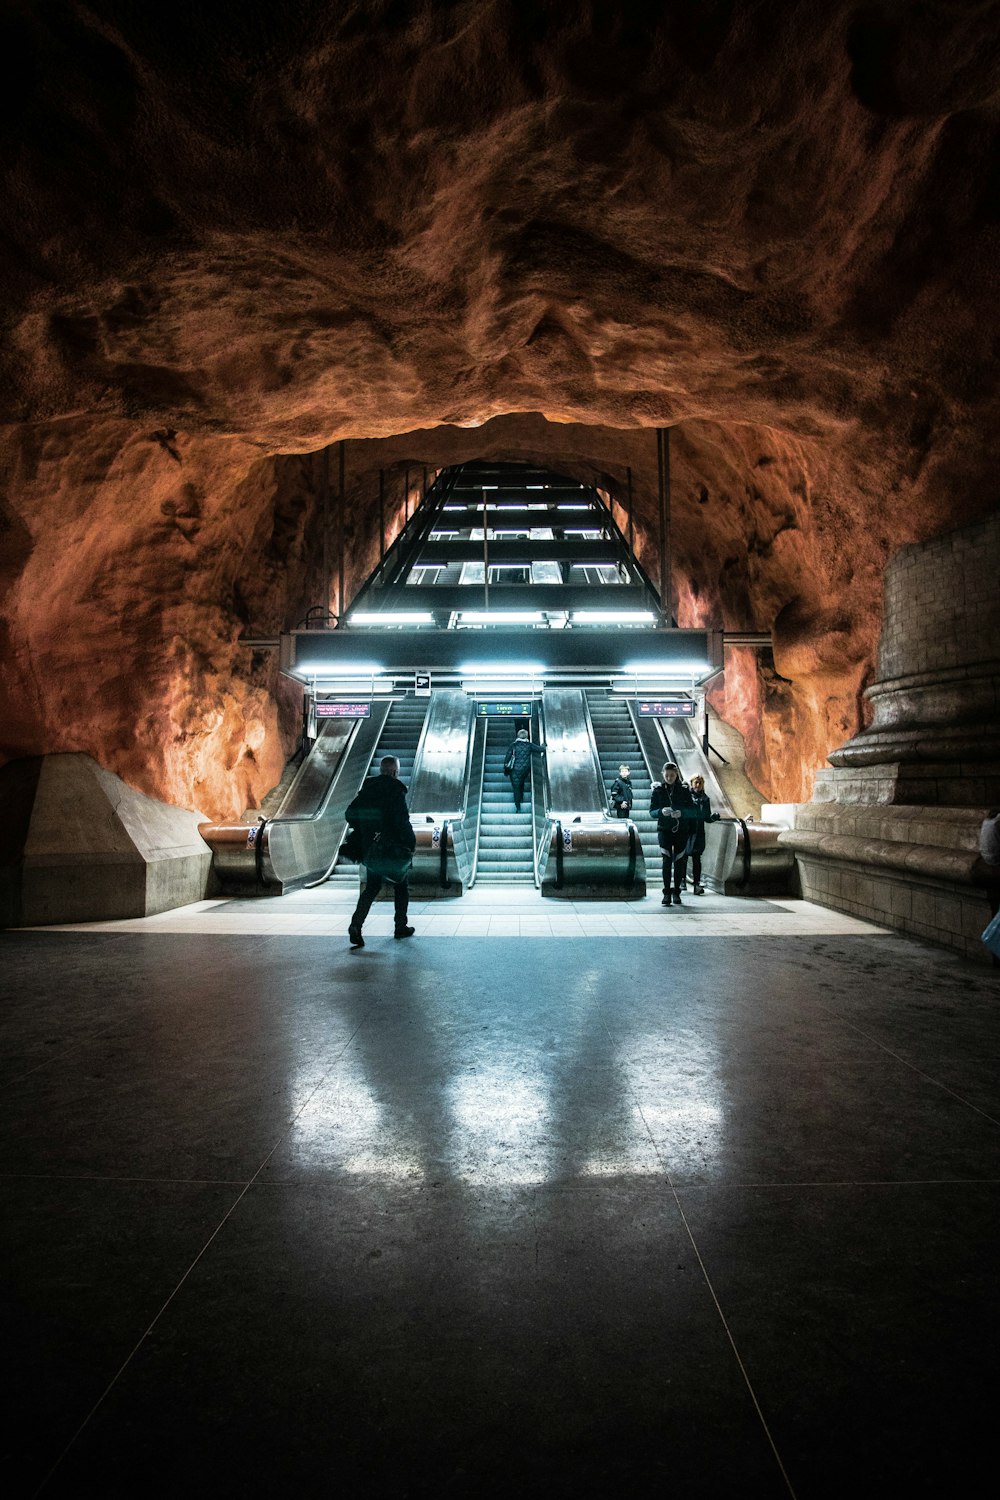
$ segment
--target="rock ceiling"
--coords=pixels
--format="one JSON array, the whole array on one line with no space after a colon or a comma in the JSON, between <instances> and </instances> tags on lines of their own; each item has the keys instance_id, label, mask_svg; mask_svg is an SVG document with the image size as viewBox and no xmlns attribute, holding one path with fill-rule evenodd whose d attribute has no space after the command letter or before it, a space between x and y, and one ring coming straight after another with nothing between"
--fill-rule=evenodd
<instances>
[{"instance_id":1,"label":"rock ceiling","mask_svg":"<svg viewBox=\"0 0 1000 1500\"><path fill-rule=\"evenodd\" d=\"M674 428L674 585L682 621L775 629L774 667L734 655L720 707L744 730L759 785L776 798L804 796L827 750L854 731L877 640L884 560L895 547L980 516L997 505L1000 5L949 0L861 5L706 0L700 4L443 3L135 5L128 0L42 6L6 4L0 24L12 75L5 91L0 472L0 702L4 756L84 748L144 790L218 814L237 811L273 784L294 729L294 706L237 639L248 623L273 633L316 602L318 449L347 438L352 584L372 559L374 481L385 467L398 494L405 466L483 456L539 458L616 488L632 466L640 515L653 520L656 425Z\"/></svg>"}]
</instances>

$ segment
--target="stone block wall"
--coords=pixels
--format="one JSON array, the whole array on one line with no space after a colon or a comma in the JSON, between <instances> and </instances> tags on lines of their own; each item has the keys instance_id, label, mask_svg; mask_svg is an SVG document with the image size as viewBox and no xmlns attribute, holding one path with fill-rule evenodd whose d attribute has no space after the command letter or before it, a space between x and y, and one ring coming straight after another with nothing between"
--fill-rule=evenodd
<instances>
[{"instance_id":1,"label":"stone block wall","mask_svg":"<svg viewBox=\"0 0 1000 1500\"><path fill-rule=\"evenodd\" d=\"M818 775L812 801L796 810L795 827L780 839L793 847L804 897L947 946L973 959L989 961L980 938L1000 889L1000 868L985 866L978 853L978 830L989 808L1000 806L1000 510L986 520L925 543L905 547L892 559L886 574L885 617L878 657L878 680L866 691L873 710L872 724L830 757L830 767Z\"/></svg>"},{"instance_id":2,"label":"stone block wall","mask_svg":"<svg viewBox=\"0 0 1000 1500\"><path fill-rule=\"evenodd\" d=\"M927 543L904 546L890 562L886 574L884 623L878 653L879 681L967 666L996 655L1000 626L1000 512L975 525L952 532Z\"/></svg>"}]
</instances>

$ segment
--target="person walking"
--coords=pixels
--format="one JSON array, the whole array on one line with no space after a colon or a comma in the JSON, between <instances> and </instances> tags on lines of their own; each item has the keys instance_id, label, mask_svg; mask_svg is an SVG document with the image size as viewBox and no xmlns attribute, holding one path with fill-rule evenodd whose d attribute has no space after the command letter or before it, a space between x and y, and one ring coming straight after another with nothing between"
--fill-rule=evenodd
<instances>
[{"instance_id":1,"label":"person walking","mask_svg":"<svg viewBox=\"0 0 1000 1500\"><path fill-rule=\"evenodd\" d=\"M689 782L693 808L699 815L699 820L694 826L689 849L692 863L693 894L701 895L705 893L701 880L702 870L702 857L706 843L706 823L720 821L720 815L712 811L710 799L705 790L704 776L694 774Z\"/></svg>"},{"instance_id":2,"label":"person walking","mask_svg":"<svg viewBox=\"0 0 1000 1500\"><path fill-rule=\"evenodd\" d=\"M531 759L533 755L545 755L544 747L531 741L527 729L520 729L509 747L504 761L503 770L510 778L515 811L520 812L526 783L530 774Z\"/></svg>"},{"instance_id":3,"label":"person walking","mask_svg":"<svg viewBox=\"0 0 1000 1500\"><path fill-rule=\"evenodd\" d=\"M663 895L662 906L681 905L681 885L686 867L688 843L699 815L695 809L690 789L681 779L679 769L674 762L666 762L662 769L662 781L652 787L649 814L657 818L657 835L662 858Z\"/></svg>"},{"instance_id":4,"label":"person walking","mask_svg":"<svg viewBox=\"0 0 1000 1500\"><path fill-rule=\"evenodd\" d=\"M612 783L609 795L609 808L613 816L620 818L628 818L631 814L634 792L630 777L630 767L626 764L621 764L618 769L618 775Z\"/></svg>"},{"instance_id":5,"label":"person walking","mask_svg":"<svg viewBox=\"0 0 1000 1500\"><path fill-rule=\"evenodd\" d=\"M389 879L394 893L394 936L398 939L413 936L415 928L407 924L409 891L407 879L410 860L416 842L406 801L406 787L398 780L399 762L394 756L381 758L379 776L367 778L345 813L348 824L358 830L361 853L360 862L366 864L367 880L348 928L351 947L364 948L362 928L371 906L382 887L383 879ZM372 849L377 837L379 846L377 853L383 868L388 864L401 872L401 879L368 866L365 856L370 854L374 865L377 852Z\"/></svg>"}]
</instances>

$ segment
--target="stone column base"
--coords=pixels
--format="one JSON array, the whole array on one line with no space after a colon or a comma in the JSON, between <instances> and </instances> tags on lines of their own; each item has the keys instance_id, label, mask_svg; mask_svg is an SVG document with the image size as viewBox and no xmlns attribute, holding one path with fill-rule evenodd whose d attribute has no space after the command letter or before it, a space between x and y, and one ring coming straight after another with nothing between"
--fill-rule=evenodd
<instances>
[{"instance_id":1,"label":"stone column base","mask_svg":"<svg viewBox=\"0 0 1000 1500\"><path fill-rule=\"evenodd\" d=\"M136 791L85 754L63 753L11 762L0 770L0 926L30 926L143 917L201 900L208 894L212 855L197 831L203 815L171 806Z\"/></svg>"},{"instance_id":2,"label":"stone column base","mask_svg":"<svg viewBox=\"0 0 1000 1500\"><path fill-rule=\"evenodd\" d=\"M797 808L795 827L781 835L780 842L794 849L803 897L854 916L946 946L977 962L990 963L990 955L980 938L990 918L990 892L1000 893L1000 872L984 865L978 854L978 832L986 809L926 807L860 806L855 803L810 803Z\"/></svg>"}]
</instances>

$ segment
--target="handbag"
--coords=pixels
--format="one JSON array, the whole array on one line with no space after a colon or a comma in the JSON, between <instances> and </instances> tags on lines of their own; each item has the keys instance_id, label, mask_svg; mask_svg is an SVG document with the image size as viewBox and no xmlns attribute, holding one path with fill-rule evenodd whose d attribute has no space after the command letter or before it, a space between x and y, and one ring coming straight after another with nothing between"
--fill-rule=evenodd
<instances>
[{"instance_id":1,"label":"handbag","mask_svg":"<svg viewBox=\"0 0 1000 1500\"><path fill-rule=\"evenodd\" d=\"M412 866L412 852L397 841L378 832L364 854L364 864L368 871L397 884L405 882Z\"/></svg>"},{"instance_id":2,"label":"handbag","mask_svg":"<svg viewBox=\"0 0 1000 1500\"><path fill-rule=\"evenodd\" d=\"M356 827L351 827L346 838L340 847L339 858L352 863L362 863L364 855L364 842L361 830Z\"/></svg>"},{"instance_id":3,"label":"handbag","mask_svg":"<svg viewBox=\"0 0 1000 1500\"><path fill-rule=\"evenodd\" d=\"M980 936L982 941L996 958L1000 958L1000 911L997 912Z\"/></svg>"}]
</instances>

